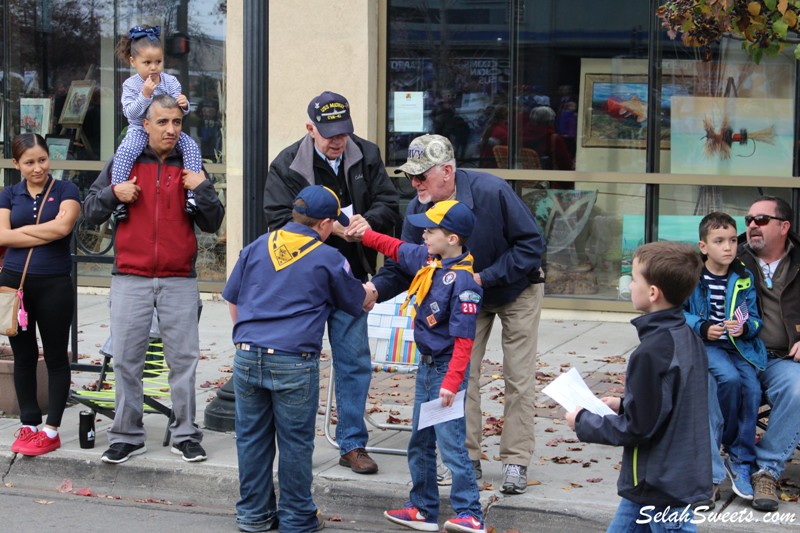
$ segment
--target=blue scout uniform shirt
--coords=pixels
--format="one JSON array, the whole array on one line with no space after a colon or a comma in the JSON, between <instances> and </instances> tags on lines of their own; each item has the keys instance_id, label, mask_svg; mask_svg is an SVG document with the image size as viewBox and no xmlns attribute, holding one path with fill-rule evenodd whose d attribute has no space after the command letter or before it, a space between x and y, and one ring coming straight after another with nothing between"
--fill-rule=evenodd
<instances>
[{"instance_id":1,"label":"blue scout uniform shirt","mask_svg":"<svg viewBox=\"0 0 800 533\"><path fill-rule=\"evenodd\" d=\"M49 177L42 192L34 198L29 195L25 179L0 191L0 208L11 210L11 229L35 224L39 209L43 209L39 223L51 222L59 213L61 201L74 200L80 204L80 193L76 185L70 182L55 180L46 202L42 205L44 194L53 178ZM34 248L28 270L28 274L39 275L69 275L73 269L70 251L71 234L62 238ZM22 273L30 248L8 248L3 263L3 268L13 272Z\"/></svg>"},{"instance_id":2,"label":"blue scout uniform shirt","mask_svg":"<svg viewBox=\"0 0 800 533\"><path fill-rule=\"evenodd\" d=\"M237 320L233 330L233 341L293 354L307 352L320 354L325 323L334 307L354 316L360 315L365 294L362 284L352 276L348 262L337 250L324 244L316 248L293 264L276 272L270 257L268 247L269 232L243 249L222 293L223 299L237 306ZM318 238L314 229L290 221L282 230Z\"/></svg>"},{"instance_id":3,"label":"blue scout uniform shirt","mask_svg":"<svg viewBox=\"0 0 800 533\"><path fill-rule=\"evenodd\" d=\"M417 310L414 328L414 337L421 354L448 357L452 354L456 337L474 339L476 328L476 318L483 292L470 273L464 270L449 270L450 266L462 260L467 254L467 251L458 257L442 260L442 268L436 269L430 290ZM398 252L398 264L412 276L427 264L429 255L426 246L406 243L400 245Z\"/></svg>"}]
</instances>

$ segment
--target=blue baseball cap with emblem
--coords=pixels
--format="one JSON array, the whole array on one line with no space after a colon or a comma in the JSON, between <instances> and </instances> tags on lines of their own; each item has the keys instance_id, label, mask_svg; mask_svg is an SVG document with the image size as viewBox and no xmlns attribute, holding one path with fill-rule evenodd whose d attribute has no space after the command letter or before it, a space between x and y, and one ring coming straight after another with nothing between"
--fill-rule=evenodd
<instances>
[{"instance_id":1,"label":"blue baseball cap with emblem","mask_svg":"<svg viewBox=\"0 0 800 533\"><path fill-rule=\"evenodd\" d=\"M454 200L446 200L438 202L430 209L423 213L408 215L407 219L409 223L416 227L423 228L442 228L466 239L470 236L474 228L475 221L475 217L472 211L464 204Z\"/></svg>"},{"instance_id":2,"label":"blue baseball cap with emblem","mask_svg":"<svg viewBox=\"0 0 800 533\"><path fill-rule=\"evenodd\" d=\"M331 138L343 134L352 134L354 130L348 102L344 96L329 91L325 91L312 99L308 106L308 115L320 134L325 138Z\"/></svg>"},{"instance_id":3,"label":"blue baseball cap with emblem","mask_svg":"<svg viewBox=\"0 0 800 533\"><path fill-rule=\"evenodd\" d=\"M349 226L349 218L341 212L341 206L338 196L329 188L319 185L312 185L306 187L300 191L295 200L303 200L305 207L293 203L293 209L299 213L304 214L312 218L319 219L324 219L328 218L336 220L343 226Z\"/></svg>"}]
</instances>

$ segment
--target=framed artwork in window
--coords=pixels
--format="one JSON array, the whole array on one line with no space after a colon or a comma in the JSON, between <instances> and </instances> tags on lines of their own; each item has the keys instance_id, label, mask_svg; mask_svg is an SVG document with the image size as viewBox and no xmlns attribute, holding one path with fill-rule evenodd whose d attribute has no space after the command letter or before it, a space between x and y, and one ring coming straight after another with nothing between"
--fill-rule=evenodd
<instances>
[{"instance_id":1,"label":"framed artwork in window","mask_svg":"<svg viewBox=\"0 0 800 533\"><path fill-rule=\"evenodd\" d=\"M50 123L52 102L50 98L20 98L20 133L34 133L45 137L50 130Z\"/></svg>"},{"instance_id":2,"label":"framed artwork in window","mask_svg":"<svg viewBox=\"0 0 800 533\"><path fill-rule=\"evenodd\" d=\"M59 121L60 125L82 125L89 107L96 82L93 80L76 80L71 83Z\"/></svg>"},{"instance_id":3,"label":"framed artwork in window","mask_svg":"<svg viewBox=\"0 0 800 533\"><path fill-rule=\"evenodd\" d=\"M46 142L48 146L50 158L52 160L67 160L72 144L72 138L68 136L47 135ZM65 170L57 169L51 170L51 175L56 179L62 179Z\"/></svg>"}]
</instances>

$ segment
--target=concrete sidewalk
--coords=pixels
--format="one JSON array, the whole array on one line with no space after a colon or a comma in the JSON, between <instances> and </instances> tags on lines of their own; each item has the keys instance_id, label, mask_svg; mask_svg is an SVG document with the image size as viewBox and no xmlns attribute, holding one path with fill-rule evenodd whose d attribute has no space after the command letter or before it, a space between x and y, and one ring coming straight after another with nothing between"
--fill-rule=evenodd
<instances>
[{"instance_id":1,"label":"concrete sidewalk","mask_svg":"<svg viewBox=\"0 0 800 533\"><path fill-rule=\"evenodd\" d=\"M621 449L579 443L563 421L563 411L543 394L537 394L536 449L528 471L529 489L524 495L506 496L498 491L502 482L501 465L497 458L503 398L502 361L498 322L490 340L481 381L485 417L482 501L487 511L486 523L500 533L508 530L529 531L605 530L619 502L616 487ZM106 431L111 421L98 415L96 448L85 451L78 446L78 413L85 408L79 405L67 408L61 430L62 449L38 458L18 457L9 450L19 423L17 418L0 418L0 471L5 485L56 490L64 479L70 480L75 491L88 487L94 494L128 498L145 498L229 510L233 529L233 508L238 496L237 465L234 435L206 430L203 444L210 456L205 463L187 464L161 444L167 420L161 415L145 415L145 425L148 431L147 453L115 467L100 462L100 455L107 447ZM575 366L597 394L621 394L627 355L638 345L634 328L627 322L633 315L545 311L539 333L539 388L563 371ZM373 454L381 470L373 476L360 476L338 465L338 451L327 442L322 431L324 405L320 405L317 435L313 466L315 501L326 517L338 516L347 521L349 508L372 509L377 517L387 508L399 506L406 500L410 479L404 456ZM217 298L205 301L201 321L201 360L197 370L198 423L202 424L204 409L215 393L215 388L230 377L233 353L227 305ZM727 519L700 526L703 531L791 531L800 525L800 506L796 501L800 479L800 453L784 473L786 497L795 501L780 504L783 523L751 523L765 518L733 495L727 481L717 511L741 513ZM413 402L413 375L375 374L368 402L378 423L392 418L410 419ZM108 311L105 295L79 295L79 330L81 362L100 362L98 351L108 333ZM369 445L405 449L409 433L373 429ZM323 356L320 398L325 403L330 362L327 347ZM92 383L98 376L87 373L72 373L75 389ZM451 513L446 502L449 487L440 491L445 501L442 521ZM381 531L401 531L406 529L387 523Z\"/></svg>"}]
</instances>

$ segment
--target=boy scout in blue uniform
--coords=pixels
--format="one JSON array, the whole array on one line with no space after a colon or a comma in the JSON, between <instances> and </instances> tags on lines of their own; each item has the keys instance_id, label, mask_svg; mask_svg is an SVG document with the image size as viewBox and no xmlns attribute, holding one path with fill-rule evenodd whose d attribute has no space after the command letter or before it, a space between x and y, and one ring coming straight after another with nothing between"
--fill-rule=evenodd
<instances>
[{"instance_id":1,"label":"boy scout in blue uniform","mask_svg":"<svg viewBox=\"0 0 800 533\"><path fill-rule=\"evenodd\" d=\"M243 249L222 294L229 305L234 324L233 338L236 348L233 373L236 397L236 426L240 489L240 499L237 503L237 525L241 531L267 531L279 523L281 532L317 531L324 525L312 498L312 459L319 391L319 358L325 324L333 309L338 308L354 316L360 314L365 301L364 287L351 273L349 264L339 252L322 243L331 233L334 220L347 227L349 220L341 211L338 198L331 190L321 186L309 186L300 191L293 204L293 220L281 229L264 235ZM280 501L277 505L272 476L276 440L280 453L278 470Z\"/></svg>"},{"instance_id":2,"label":"boy scout in blue uniform","mask_svg":"<svg viewBox=\"0 0 800 533\"><path fill-rule=\"evenodd\" d=\"M473 258L464 245L475 225L474 215L466 205L453 200L436 203L428 212L407 216L408 223L424 229L424 246L409 243L369 230L363 234L363 244L395 260L406 273L415 276L408 291L409 297L400 309L405 309L411 298L415 298L410 314L414 319L414 335L421 357L416 383L412 433L408 446L408 461L412 484L409 501L403 509L385 511L384 516L391 521L421 531L438 531L439 498L436 474L436 449L438 445L443 462L452 471L451 504L458 515L445 522L444 529L449 532L484 533L483 517L475 475L465 446L466 424L464 416L418 430L421 403L440 398L444 407L452 406L457 392L465 389L482 290L473 277Z\"/></svg>"}]
</instances>

